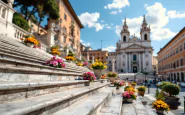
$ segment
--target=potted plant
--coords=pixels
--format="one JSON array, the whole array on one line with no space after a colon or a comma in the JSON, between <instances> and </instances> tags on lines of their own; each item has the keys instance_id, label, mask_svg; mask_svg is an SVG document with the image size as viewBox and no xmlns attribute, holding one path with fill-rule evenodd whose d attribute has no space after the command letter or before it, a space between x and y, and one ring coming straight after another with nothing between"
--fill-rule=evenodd
<instances>
[{"instance_id":1,"label":"potted plant","mask_svg":"<svg viewBox=\"0 0 185 115\"><path fill-rule=\"evenodd\" d=\"M55 56L59 56L61 54L59 50L59 47L57 46L52 46L50 49L50 54L54 55Z\"/></svg>"},{"instance_id":2,"label":"potted plant","mask_svg":"<svg viewBox=\"0 0 185 115\"><path fill-rule=\"evenodd\" d=\"M25 37L24 42L26 45L27 46L33 48L34 44L35 46L39 45L39 41L33 36L23 36Z\"/></svg>"},{"instance_id":3,"label":"potted plant","mask_svg":"<svg viewBox=\"0 0 185 115\"><path fill-rule=\"evenodd\" d=\"M156 100L152 105L153 108L155 108L157 113L161 115L165 114L164 113L165 110L166 112L169 111L169 107L168 104L161 100Z\"/></svg>"},{"instance_id":4,"label":"potted plant","mask_svg":"<svg viewBox=\"0 0 185 115\"><path fill-rule=\"evenodd\" d=\"M54 57L53 57L49 60L47 60L45 64L52 67L59 68L65 68L66 67L66 63L65 65L64 60L58 58L57 59L55 55Z\"/></svg>"},{"instance_id":5,"label":"potted plant","mask_svg":"<svg viewBox=\"0 0 185 115\"><path fill-rule=\"evenodd\" d=\"M164 82L164 80L161 84L157 84L157 88L158 86L161 90L162 88L162 87L166 85L171 84L170 82Z\"/></svg>"},{"instance_id":6,"label":"potted plant","mask_svg":"<svg viewBox=\"0 0 185 115\"><path fill-rule=\"evenodd\" d=\"M86 80L90 81L89 82L85 82L85 86L89 86L91 81L92 83L95 79L96 81L96 78L94 74L95 73L89 72L85 72L83 75L83 79Z\"/></svg>"},{"instance_id":7,"label":"potted plant","mask_svg":"<svg viewBox=\"0 0 185 115\"><path fill-rule=\"evenodd\" d=\"M108 76L110 81L111 81L113 84L115 80L118 75L116 74L118 73L112 72L108 72L107 75Z\"/></svg>"},{"instance_id":8,"label":"potted plant","mask_svg":"<svg viewBox=\"0 0 185 115\"><path fill-rule=\"evenodd\" d=\"M146 88L145 86L140 86L136 89L138 89L138 94L142 96L144 96Z\"/></svg>"},{"instance_id":9,"label":"potted plant","mask_svg":"<svg viewBox=\"0 0 185 115\"><path fill-rule=\"evenodd\" d=\"M100 79L101 75L105 73L104 69L105 70L107 68L106 63L101 62L97 60L90 66L92 67L96 77L98 78L96 79Z\"/></svg>"},{"instance_id":10,"label":"potted plant","mask_svg":"<svg viewBox=\"0 0 185 115\"><path fill-rule=\"evenodd\" d=\"M125 85L125 82L122 80L123 81L117 80L115 81L114 82L114 86L116 86L116 89L119 89L120 87Z\"/></svg>"},{"instance_id":11,"label":"potted plant","mask_svg":"<svg viewBox=\"0 0 185 115\"><path fill-rule=\"evenodd\" d=\"M106 79L106 74L103 74L101 77L100 82L101 80L101 84L102 82L103 84Z\"/></svg>"},{"instance_id":12,"label":"potted plant","mask_svg":"<svg viewBox=\"0 0 185 115\"><path fill-rule=\"evenodd\" d=\"M138 91L133 88L134 87L129 86L126 86L124 89L124 91L131 91L136 92Z\"/></svg>"},{"instance_id":13,"label":"potted plant","mask_svg":"<svg viewBox=\"0 0 185 115\"><path fill-rule=\"evenodd\" d=\"M83 63L79 62L77 62L76 65L79 66L83 66Z\"/></svg>"},{"instance_id":14,"label":"potted plant","mask_svg":"<svg viewBox=\"0 0 185 115\"><path fill-rule=\"evenodd\" d=\"M164 85L162 88L163 91L169 94L170 95L165 97L165 102L171 107L169 108L177 109L178 107L181 103L179 101L180 98L179 98L175 96L178 95L180 91L180 87L178 85L174 84L166 84L168 85Z\"/></svg>"},{"instance_id":15,"label":"potted plant","mask_svg":"<svg viewBox=\"0 0 185 115\"><path fill-rule=\"evenodd\" d=\"M124 91L126 92L122 93L123 99L125 102L132 103L133 101L134 99L135 101L137 96L133 93L135 92L132 91Z\"/></svg>"},{"instance_id":16,"label":"potted plant","mask_svg":"<svg viewBox=\"0 0 185 115\"><path fill-rule=\"evenodd\" d=\"M134 89L137 84L136 82L132 82L131 84Z\"/></svg>"}]
</instances>

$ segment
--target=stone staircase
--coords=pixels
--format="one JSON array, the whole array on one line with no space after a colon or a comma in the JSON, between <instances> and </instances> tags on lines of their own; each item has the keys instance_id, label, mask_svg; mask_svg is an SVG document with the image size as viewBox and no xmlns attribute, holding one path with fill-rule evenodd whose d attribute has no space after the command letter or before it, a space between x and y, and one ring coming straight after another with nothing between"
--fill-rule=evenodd
<instances>
[{"instance_id":1,"label":"stone staircase","mask_svg":"<svg viewBox=\"0 0 185 115\"><path fill-rule=\"evenodd\" d=\"M81 76L84 72L91 71L87 68L81 67L66 62L66 68L60 68L60 69L49 67L44 65L45 61L52 57L51 55L45 52L36 49L30 48L18 41L4 36L0 36L0 114L3 115L67 115L129 115L124 113L124 106L122 106L122 100L121 93L123 92L123 88L116 90L115 87L111 87L109 82L101 83L98 81L94 82L89 86L83 85L89 81L83 80L75 80L75 78ZM135 110L133 105L130 109L132 108Z\"/></svg>"}]
</instances>

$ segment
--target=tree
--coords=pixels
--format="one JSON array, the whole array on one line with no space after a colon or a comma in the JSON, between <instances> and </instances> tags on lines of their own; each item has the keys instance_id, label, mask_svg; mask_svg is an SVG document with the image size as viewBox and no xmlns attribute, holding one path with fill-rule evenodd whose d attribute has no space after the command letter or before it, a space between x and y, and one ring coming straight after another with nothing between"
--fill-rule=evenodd
<instances>
[{"instance_id":1,"label":"tree","mask_svg":"<svg viewBox=\"0 0 185 115\"><path fill-rule=\"evenodd\" d=\"M21 14L17 13L14 13L13 19L13 23L23 29L27 31L29 30L29 26L27 21L23 18L22 18Z\"/></svg>"},{"instance_id":2,"label":"tree","mask_svg":"<svg viewBox=\"0 0 185 115\"><path fill-rule=\"evenodd\" d=\"M15 0L14 8L15 7L20 7L20 11L18 11L22 14L23 14L25 20L27 20L27 21L33 18L34 16L35 18L36 20L37 18L38 26L39 28L40 26L40 25L44 18L47 17L52 20L56 20L60 17L59 14L59 8L57 3L56 0Z\"/></svg>"}]
</instances>

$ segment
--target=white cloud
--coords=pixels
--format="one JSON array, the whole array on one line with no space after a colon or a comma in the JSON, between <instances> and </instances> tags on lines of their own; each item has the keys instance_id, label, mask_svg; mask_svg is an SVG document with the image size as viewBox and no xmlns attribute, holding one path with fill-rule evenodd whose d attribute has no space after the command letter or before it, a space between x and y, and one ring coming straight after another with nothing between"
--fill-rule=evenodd
<instances>
[{"instance_id":1,"label":"white cloud","mask_svg":"<svg viewBox=\"0 0 185 115\"><path fill-rule=\"evenodd\" d=\"M172 32L170 29L166 28L163 28L155 30L155 32L153 32L151 38L152 36L153 40L159 40L160 41L161 40L170 38L176 35L176 33Z\"/></svg>"},{"instance_id":2,"label":"white cloud","mask_svg":"<svg viewBox=\"0 0 185 115\"><path fill-rule=\"evenodd\" d=\"M85 41L81 40L80 39L80 43L83 43Z\"/></svg>"},{"instance_id":3,"label":"white cloud","mask_svg":"<svg viewBox=\"0 0 185 115\"><path fill-rule=\"evenodd\" d=\"M99 23L98 20L100 17L100 13L96 12L95 13L91 13L85 12L86 13L82 13L79 17L79 18L84 26L88 26L88 28L92 28L92 27L96 28L96 31L99 31L103 29L105 27Z\"/></svg>"},{"instance_id":4,"label":"white cloud","mask_svg":"<svg viewBox=\"0 0 185 115\"><path fill-rule=\"evenodd\" d=\"M146 17L146 21L147 19L148 24L150 24L151 32L151 36L153 40L160 40L167 39L172 37L177 33L172 32L170 29L166 28L164 28L168 23L169 22L169 18L167 14L166 8L164 8L162 4L157 2L154 5L150 6L149 6L145 4L145 7L147 12ZM133 18L127 18L127 24L129 28L131 35L136 34L136 36L140 36L140 29L143 19L143 17L141 16ZM122 26L116 26L116 34L119 35L122 28ZM123 18L122 23L124 23L124 19Z\"/></svg>"},{"instance_id":5,"label":"white cloud","mask_svg":"<svg viewBox=\"0 0 185 115\"><path fill-rule=\"evenodd\" d=\"M91 45L92 44L88 42L86 43L82 43L85 47L86 45L86 47Z\"/></svg>"},{"instance_id":6,"label":"white cloud","mask_svg":"<svg viewBox=\"0 0 185 115\"><path fill-rule=\"evenodd\" d=\"M91 45L91 43L83 41L84 40L80 40L81 43L85 46L86 46L86 47Z\"/></svg>"},{"instance_id":7,"label":"white cloud","mask_svg":"<svg viewBox=\"0 0 185 115\"><path fill-rule=\"evenodd\" d=\"M107 51L112 52L116 50L116 47L112 45L111 45L107 47L102 49L103 51Z\"/></svg>"},{"instance_id":8,"label":"white cloud","mask_svg":"<svg viewBox=\"0 0 185 115\"><path fill-rule=\"evenodd\" d=\"M114 11L110 12L110 14L116 15L118 12L119 11Z\"/></svg>"},{"instance_id":9,"label":"white cloud","mask_svg":"<svg viewBox=\"0 0 185 115\"><path fill-rule=\"evenodd\" d=\"M113 2L112 3L105 6L103 7L106 9L122 9L123 7L130 6L130 4L128 0L113 0Z\"/></svg>"},{"instance_id":10,"label":"white cloud","mask_svg":"<svg viewBox=\"0 0 185 115\"><path fill-rule=\"evenodd\" d=\"M111 29L111 26L108 26L105 28L110 29Z\"/></svg>"},{"instance_id":11,"label":"white cloud","mask_svg":"<svg viewBox=\"0 0 185 115\"><path fill-rule=\"evenodd\" d=\"M174 10L170 11L167 12L167 13L170 19L171 18L185 18L185 13L180 13Z\"/></svg>"},{"instance_id":12,"label":"white cloud","mask_svg":"<svg viewBox=\"0 0 185 115\"><path fill-rule=\"evenodd\" d=\"M144 4L144 7L147 7L148 5L149 4Z\"/></svg>"}]
</instances>

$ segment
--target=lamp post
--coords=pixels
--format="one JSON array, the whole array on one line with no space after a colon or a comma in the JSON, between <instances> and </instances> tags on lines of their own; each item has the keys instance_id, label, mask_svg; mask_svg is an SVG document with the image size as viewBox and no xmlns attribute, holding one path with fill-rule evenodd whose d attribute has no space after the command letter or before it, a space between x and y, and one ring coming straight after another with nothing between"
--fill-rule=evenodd
<instances>
[{"instance_id":1,"label":"lamp post","mask_svg":"<svg viewBox=\"0 0 185 115\"><path fill-rule=\"evenodd\" d=\"M184 97L184 115L185 113L185 95Z\"/></svg>"}]
</instances>

